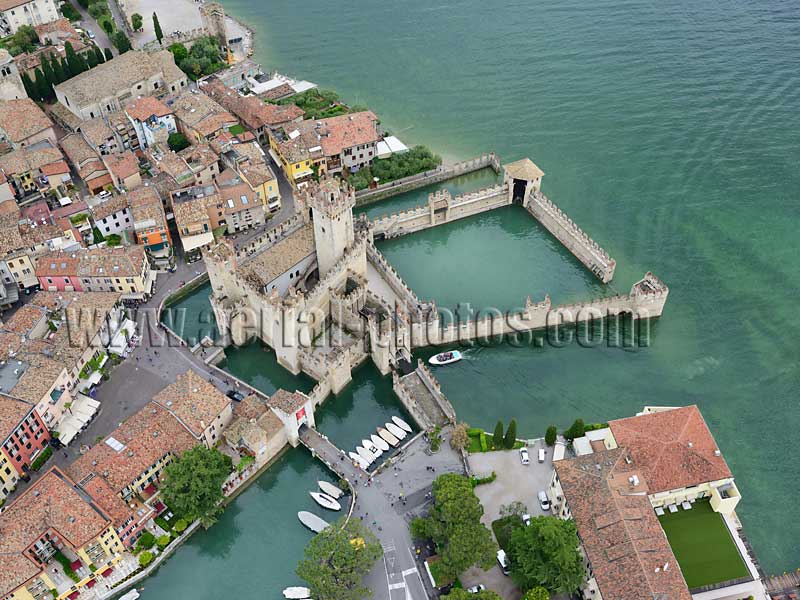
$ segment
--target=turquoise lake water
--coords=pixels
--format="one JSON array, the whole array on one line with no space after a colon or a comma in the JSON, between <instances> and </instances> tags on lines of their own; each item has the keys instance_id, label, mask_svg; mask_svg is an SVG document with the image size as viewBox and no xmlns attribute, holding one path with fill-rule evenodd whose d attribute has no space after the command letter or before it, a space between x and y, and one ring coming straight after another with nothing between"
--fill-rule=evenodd
<instances>
[{"instance_id":1,"label":"turquoise lake water","mask_svg":"<svg viewBox=\"0 0 800 600\"><path fill-rule=\"evenodd\" d=\"M800 383L797 309L800 203L800 163L797 120L800 110L797 59L800 54L800 13L796 2L687 1L507 2L412 0L401 3L373 2L344 7L315 0L305 2L224 0L225 7L258 31L255 58L265 66L336 88L346 100L369 106L381 116L383 125L408 143L424 143L449 159L466 158L493 149L506 162L529 155L546 173L542 189L610 252L618 264L612 290L624 291L647 270L652 270L672 288L664 316L652 326L650 347L634 349L537 346L469 349L468 360L436 373L461 418L476 426L492 427L498 418L516 417L525 435L541 435L550 422L566 427L578 415L591 422L627 416L647 405L699 404L744 494L737 512L766 572L779 572L800 566L800 525L795 498L800 463L794 434L800 424L796 399ZM437 303L512 306L550 291L554 303L605 292L523 214L511 209L387 243L380 247L422 298L435 298ZM194 598L217 598L210 591L231 572L244 573L253 551L264 554L257 572L280 582L299 557L302 540L288 542L274 571L272 546L248 529L243 508L234 534L219 526L196 538L160 572L145 599L161 597L161 581L181 581ZM261 482L234 504L251 502L268 515L294 511L289 487L264 487ZM269 477L281 479L317 467L296 451ZM424 191L385 203L387 212L426 201ZM490 185L492 177L479 174L475 187ZM365 209L372 215L384 212L378 204Z\"/></svg>"}]
</instances>

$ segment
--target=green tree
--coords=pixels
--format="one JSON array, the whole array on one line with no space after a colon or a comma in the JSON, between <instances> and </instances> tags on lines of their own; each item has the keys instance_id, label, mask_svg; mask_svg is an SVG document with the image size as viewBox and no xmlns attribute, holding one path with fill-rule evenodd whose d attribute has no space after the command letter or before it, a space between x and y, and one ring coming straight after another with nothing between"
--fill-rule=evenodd
<instances>
[{"instance_id":1,"label":"green tree","mask_svg":"<svg viewBox=\"0 0 800 600\"><path fill-rule=\"evenodd\" d=\"M553 446L557 439L557 429L555 425L549 425L546 431L545 438L545 443L549 446Z\"/></svg>"},{"instance_id":2,"label":"green tree","mask_svg":"<svg viewBox=\"0 0 800 600\"><path fill-rule=\"evenodd\" d=\"M65 46L65 57L72 77L76 76L88 69L88 65L84 61L81 56L76 53L71 43L66 41Z\"/></svg>"},{"instance_id":3,"label":"green tree","mask_svg":"<svg viewBox=\"0 0 800 600\"><path fill-rule=\"evenodd\" d=\"M51 88L59 83L58 79L51 61L49 57L43 55L41 61L41 67L46 80Z\"/></svg>"},{"instance_id":4,"label":"green tree","mask_svg":"<svg viewBox=\"0 0 800 600\"><path fill-rule=\"evenodd\" d=\"M4 41L4 45L12 56L16 56L25 52L29 52L34 50L36 45L39 41L38 35L32 26L28 25L21 25L15 33Z\"/></svg>"},{"instance_id":5,"label":"green tree","mask_svg":"<svg viewBox=\"0 0 800 600\"><path fill-rule=\"evenodd\" d=\"M60 67L61 73L62 71L64 78L64 82L74 76L68 63L66 57L61 57L59 61Z\"/></svg>"},{"instance_id":6,"label":"green tree","mask_svg":"<svg viewBox=\"0 0 800 600\"><path fill-rule=\"evenodd\" d=\"M130 41L123 31L119 30L113 34L112 38L112 42L119 52L121 54L122 54L132 49Z\"/></svg>"},{"instance_id":7,"label":"green tree","mask_svg":"<svg viewBox=\"0 0 800 600\"><path fill-rule=\"evenodd\" d=\"M64 64L60 58L54 55L52 58L51 63L57 82L61 83L69 79L69 76L65 70Z\"/></svg>"},{"instance_id":8,"label":"green tree","mask_svg":"<svg viewBox=\"0 0 800 600\"><path fill-rule=\"evenodd\" d=\"M169 135L167 142L170 149L176 152L178 152L188 147L190 144L188 140L184 134L176 132Z\"/></svg>"},{"instance_id":9,"label":"green tree","mask_svg":"<svg viewBox=\"0 0 800 600\"><path fill-rule=\"evenodd\" d=\"M148 551L143 551L139 556L138 560L141 567L145 567L149 565L154 559L154 554Z\"/></svg>"},{"instance_id":10,"label":"green tree","mask_svg":"<svg viewBox=\"0 0 800 600\"><path fill-rule=\"evenodd\" d=\"M154 12L152 16L154 31L157 39L160 45L161 45L163 37L163 33L156 13Z\"/></svg>"},{"instance_id":11,"label":"green tree","mask_svg":"<svg viewBox=\"0 0 800 600\"><path fill-rule=\"evenodd\" d=\"M31 80L30 75L26 72L24 72L21 77L24 87L28 97L35 100L37 98L38 92L35 82Z\"/></svg>"},{"instance_id":12,"label":"green tree","mask_svg":"<svg viewBox=\"0 0 800 600\"><path fill-rule=\"evenodd\" d=\"M463 589L457 588L453 588L448 595L440 596L444 600L501 600L501 597L495 592L491 590L484 590L475 594L470 593Z\"/></svg>"},{"instance_id":13,"label":"green tree","mask_svg":"<svg viewBox=\"0 0 800 600\"><path fill-rule=\"evenodd\" d=\"M571 441L577 438L582 437L585 433L585 425L583 419L576 419L572 425L563 434L565 438Z\"/></svg>"},{"instance_id":14,"label":"green tree","mask_svg":"<svg viewBox=\"0 0 800 600\"><path fill-rule=\"evenodd\" d=\"M96 58L97 64L101 64L105 62L106 58L103 52L98 46L94 46L93 51L94 54Z\"/></svg>"},{"instance_id":15,"label":"green tree","mask_svg":"<svg viewBox=\"0 0 800 600\"><path fill-rule=\"evenodd\" d=\"M411 524L411 530L414 537L433 540L440 556L439 562L443 576L452 580L469 567L476 564L484 568L489 568L493 563L497 547L489 531L480 521L483 512L483 508L473 490L470 480L463 476L451 473L439 476L434 482L432 490L434 501L433 506L428 517L415 519Z\"/></svg>"},{"instance_id":16,"label":"green tree","mask_svg":"<svg viewBox=\"0 0 800 600\"><path fill-rule=\"evenodd\" d=\"M540 516L533 519L529 526L514 529L509 545L512 578L519 587L526 589L542 586L552 593L571 593L576 590L583 580L584 572L583 560L578 549L579 543L575 523L571 520L563 520L553 516Z\"/></svg>"},{"instance_id":17,"label":"green tree","mask_svg":"<svg viewBox=\"0 0 800 600\"><path fill-rule=\"evenodd\" d=\"M517 431L517 424L515 419L512 419L509 425L505 435L504 442L504 447L507 449L511 449L515 446Z\"/></svg>"},{"instance_id":18,"label":"green tree","mask_svg":"<svg viewBox=\"0 0 800 600\"><path fill-rule=\"evenodd\" d=\"M529 590L523 595L522 600L550 600L550 595L547 589L541 586L537 586Z\"/></svg>"},{"instance_id":19,"label":"green tree","mask_svg":"<svg viewBox=\"0 0 800 600\"><path fill-rule=\"evenodd\" d=\"M167 49L173 54L176 64L178 64L189 56L189 52L183 44L179 43L172 43Z\"/></svg>"},{"instance_id":20,"label":"green tree","mask_svg":"<svg viewBox=\"0 0 800 600\"><path fill-rule=\"evenodd\" d=\"M41 67L35 69L35 80L37 100L43 101L51 97L53 91L46 78L41 68Z\"/></svg>"},{"instance_id":21,"label":"green tree","mask_svg":"<svg viewBox=\"0 0 800 600\"><path fill-rule=\"evenodd\" d=\"M223 498L222 485L232 470L231 458L215 449L209 449L202 445L197 445L169 464L165 469L165 479L161 492L164 502L179 514L192 520L199 519L205 528L209 527L216 521L216 517L220 511L220 502Z\"/></svg>"},{"instance_id":22,"label":"green tree","mask_svg":"<svg viewBox=\"0 0 800 600\"><path fill-rule=\"evenodd\" d=\"M101 26L108 36L112 36L114 32L114 22L110 19L106 18L101 21Z\"/></svg>"},{"instance_id":23,"label":"green tree","mask_svg":"<svg viewBox=\"0 0 800 600\"><path fill-rule=\"evenodd\" d=\"M303 558L296 570L297 575L307 582L313 597L328 600L360 600L371 595L368 588L363 585L362 580L365 575L382 555L382 547L372 532L364 526L360 520L352 519L343 527L339 521L313 537L305 549Z\"/></svg>"},{"instance_id":24,"label":"green tree","mask_svg":"<svg viewBox=\"0 0 800 600\"><path fill-rule=\"evenodd\" d=\"M492 441L493 441L494 448L498 448L502 447L503 443L503 434L504 428L502 420L498 420L494 430Z\"/></svg>"},{"instance_id":25,"label":"green tree","mask_svg":"<svg viewBox=\"0 0 800 600\"><path fill-rule=\"evenodd\" d=\"M93 52L88 52L86 56L87 66L88 64L89 69L96 67L99 63L98 62L97 55L92 51Z\"/></svg>"},{"instance_id":26,"label":"green tree","mask_svg":"<svg viewBox=\"0 0 800 600\"><path fill-rule=\"evenodd\" d=\"M114 57L112 50L109 48L104 48L103 52L104 52L105 57L106 61L111 61Z\"/></svg>"},{"instance_id":27,"label":"green tree","mask_svg":"<svg viewBox=\"0 0 800 600\"><path fill-rule=\"evenodd\" d=\"M143 19L142 15L138 13L134 13L131 17L131 24L133 31L137 31L143 28Z\"/></svg>"}]
</instances>

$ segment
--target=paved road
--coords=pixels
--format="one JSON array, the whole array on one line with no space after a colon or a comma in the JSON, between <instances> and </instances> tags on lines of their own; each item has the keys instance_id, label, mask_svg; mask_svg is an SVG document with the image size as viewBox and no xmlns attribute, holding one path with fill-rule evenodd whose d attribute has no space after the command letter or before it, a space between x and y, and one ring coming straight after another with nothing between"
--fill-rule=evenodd
<instances>
[{"instance_id":1,"label":"paved road","mask_svg":"<svg viewBox=\"0 0 800 600\"><path fill-rule=\"evenodd\" d=\"M90 14L77 2L73 2L72 5L81 15L81 19L80 26L85 30L91 30L94 34L96 36L94 41L101 49L110 48L115 56L117 53L116 49L104 30Z\"/></svg>"}]
</instances>

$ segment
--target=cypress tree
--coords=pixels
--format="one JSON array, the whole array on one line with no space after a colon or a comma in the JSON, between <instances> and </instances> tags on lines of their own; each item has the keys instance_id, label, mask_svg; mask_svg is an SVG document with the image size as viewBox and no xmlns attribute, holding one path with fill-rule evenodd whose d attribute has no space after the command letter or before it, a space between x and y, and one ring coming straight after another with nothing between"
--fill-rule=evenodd
<instances>
[{"instance_id":1,"label":"cypress tree","mask_svg":"<svg viewBox=\"0 0 800 600\"><path fill-rule=\"evenodd\" d=\"M512 449L516 441L517 424L515 419L512 419L509 424L508 429L506 433L504 441L504 445L506 449Z\"/></svg>"},{"instance_id":2,"label":"cypress tree","mask_svg":"<svg viewBox=\"0 0 800 600\"><path fill-rule=\"evenodd\" d=\"M93 68L99 64L98 61L96 54L93 52L88 52L86 58L89 69Z\"/></svg>"},{"instance_id":3,"label":"cypress tree","mask_svg":"<svg viewBox=\"0 0 800 600\"><path fill-rule=\"evenodd\" d=\"M110 61L114 58L112 50L109 48L104 48L103 53L104 51L105 59L106 61Z\"/></svg>"},{"instance_id":4,"label":"cypress tree","mask_svg":"<svg viewBox=\"0 0 800 600\"><path fill-rule=\"evenodd\" d=\"M60 83L58 80L50 59L46 56L42 56L41 65L42 71L44 75L49 87L51 87Z\"/></svg>"},{"instance_id":5,"label":"cypress tree","mask_svg":"<svg viewBox=\"0 0 800 600\"><path fill-rule=\"evenodd\" d=\"M153 15L153 19L154 31L158 41L161 46L163 37L163 33L156 13L154 11Z\"/></svg>"},{"instance_id":6,"label":"cypress tree","mask_svg":"<svg viewBox=\"0 0 800 600\"><path fill-rule=\"evenodd\" d=\"M495 448L500 448L503 444L503 433L504 429L503 425L502 420L498 420L494 430L493 439L493 443Z\"/></svg>"},{"instance_id":7,"label":"cypress tree","mask_svg":"<svg viewBox=\"0 0 800 600\"><path fill-rule=\"evenodd\" d=\"M73 77L85 71L88 67L79 55L75 51L70 42L65 42L66 59L71 73Z\"/></svg>"},{"instance_id":8,"label":"cypress tree","mask_svg":"<svg viewBox=\"0 0 800 600\"><path fill-rule=\"evenodd\" d=\"M132 46L129 40L123 31L119 30L113 35L112 41L118 50L120 54L124 53L132 49Z\"/></svg>"},{"instance_id":9,"label":"cypress tree","mask_svg":"<svg viewBox=\"0 0 800 600\"><path fill-rule=\"evenodd\" d=\"M557 429L555 425L551 425L546 429L545 439L545 443L549 446L553 446L557 440Z\"/></svg>"},{"instance_id":10,"label":"cypress tree","mask_svg":"<svg viewBox=\"0 0 800 600\"><path fill-rule=\"evenodd\" d=\"M52 92L52 88L50 87L42 70L40 67L35 70L35 77L37 100L43 101L51 96Z\"/></svg>"},{"instance_id":11,"label":"cypress tree","mask_svg":"<svg viewBox=\"0 0 800 600\"><path fill-rule=\"evenodd\" d=\"M56 56L54 55L51 60L51 65L58 83L61 83L67 80L69 77L65 70L63 62Z\"/></svg>"},{"instance_id":12,"label":"cypress tree","mask_svg":"<svg viewBox=\"0 0 800 600\"><path fill-rule=\"evenodd\" d=\"M36 85L31 79L27 72L24 72L21 77L24 87L28 97L35 100L37 95Z\"/></svg>"},{"instance_id":13,"label":"cypress tree","mask_svg":"<svg viewBox=\"0 0 800 600\"><path fill-rule=\"evenodd\" d=\"M64 82L74 76L68 63L65 57L62 57L59 62L62 71L64 76Z\"/></svg>"},{"instance_id":14,"label":"cypress tree","mask_svg":"<svg viewBox=\"0 0 800 600\"><path fill-rule=\"evenodd\" d=\"M98 46L94 46L94 47L93 51L96 58L97 64L101 64L105 62L107 60L106 59L103 52Z\"/></svg>"}]
</instances>

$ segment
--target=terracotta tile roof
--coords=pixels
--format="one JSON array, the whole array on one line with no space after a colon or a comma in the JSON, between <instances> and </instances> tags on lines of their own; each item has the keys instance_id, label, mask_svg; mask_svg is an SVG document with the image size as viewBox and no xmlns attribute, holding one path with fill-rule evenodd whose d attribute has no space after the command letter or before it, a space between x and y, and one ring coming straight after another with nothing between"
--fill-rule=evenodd
<instances>
[{"instance_id":1,"label":"terracotta tile roof","mask_svg":"<svg viewBox=\"0 0 800 600\"><path fill-rule=\"evenodd\" d=\"M372 111L364 111L325 119L304 121L300 123L285 126L284 130L289 134L294 130L298 131L309 149L320 145L326 157L338 156L344 149L359 145L377 142L380 138L377 125L379 119Z\"/></svg>"},{"instance_id":2,"label":"terracotta tile roof","mask_svg":"<svg viewBox=\"0 0 800 600\"><path fill-rule=\"evenodd\" d=\"M173 191L171 195L171 201L176 224L181 227L190 227L197 224L210 221L208 210L209 206L216 206L219 200L216 187L211 185L206 186L194 186Z\"/></svg>"},{"instance_id":3,"label":"terracotta tile roof","mask_svg":"<svg viewBox=\"0 0 800 600\"><path fill-rule=\"evenodd\" d=\"M77 35L77 32L70 22L67 18L61 18L54 21L34 26L35 31L40 38L50 33L61 33L73 35Z\"/></svg>"},{"instance_id":4,"label":"terracotta tile roof","mask_svg":"<svg viewBox=\"0 0 800 600\"><path fill-rule=\"evenodd\" d=\"M691 596L665 534L653 510L647 495L647 485L640 469L625 460L627 452L623 447L608 451L555 462L555 468L602 597L617 600L641 600L645 598L665 597L674 600L691 600ZM629 478L638 476L638 485L634 486Z\"/></svg>"},{"instance_id":5,"label":"terracotta tile roof","mask_svg":"<svg viewBox=\"0 0 800 600\"><path fill-rule=\"evenodd\" d=\"M175 381L153 397L153 401L169 411L185 425L198 439L207 427L231 404L231 400L213 385L191 369L179 375Z\"/></svg>"},{"instance_id":6,"label":"terracotta tile roof","mask_svg":"<svg viewBox=\"0 0 800 600\"><path fill-rule=\"evenodd\" d=\"M289 415L293 415L295 411L302 407L309 398L300 392L289 392L279 388L268 400L268 405Z\"/></svg>"},{"instance_id":7,"label":"terracotta tile roof","mask_svg":"<svg viewBox=\"0 0 800 600\"><path fill-rule=\"evenodd\" d=\"M153 185L141 187L128 193L128 200L131 208L135 228L154 227L166 227L166 219L162 203L157 190Z\"/></svg>"},{"instance_id":8,"label":"terracotta tile roof","mask_svg":"<svg viewBox=\"0 0 800 600\"><path fill-rule=\"evenodd\" d=\"M240 417L246 420L257 419L266 412L268 408L265 402L255 394L250 394L241 401L235 404L233 411L235 416Z\"/></svg>"},{"instance_id":9,"label":"terracotta tile roof","mask_svg":"<svg viewBox=\"0 0 800 600\"><path fill-rule=\"evenodd\" d=\"M63 156L59 150L55 148L48 142L42 142L27 146L13 151L0 157L0 168L4 171L7 176L21 175L28 172L35 171L47 165L63 160Z\"/></svg>"},{"instance_id":10,"label":"terracotta tile roof","mask_svg":"<svg viewBox=\"0 0 800 600\"><path fill-rule=\"evenodd\" d=\"M43 308L29 303L19 308L14 314L2 327L6 331L23 335L28 335L36 324L46 317L46 312Z\"/></svg>"},{"instance_id":11,"label":"terracotta tile roof","mask_svg":"<svg viewBox=\"0 0 800 600\"><path fill-rule=\"evenodd\" d=\"M103 157L104 163L109 171L120 180L124 180L138 173L139 171L138 161L136 157L130 150L117 154L107 155Z\"/></svg>"},{"instance_id":12,"label":"terracotta tile roof","mask_svg":"<svg viewBox=\"0 0 800 600\"><path fill-rule=\"evenodd\" d=\"M14 359L28 363L28 368L13 387L9 390L9 394L34 404L39 403L50 391L54 384L64 371L65 367L62 363L41 353L42 349L47 349L48 345L40 340L34 340L27 343Z\"/></svg>"},{"instance_id":13,"label":"terracotta tile roof","mask_svg":"<svg viewBox=\"0 0 800 600\"><path fill-rule=\"evenodd\" d=\"M61 160L56 162L45 165L42 167L40 169L43 175L48 176L67 174L71 173L68 164L63 160Z\"/></svg>"},{"instance_id":14,"label":"terracotta tile roof","mask_svg":"<svg viewBox=\"0 0 800 600\"><path fill-rule=\"evenodd\" d=\"M23 345L23 339L21 334L5 331L0 331L0 360L8 360L11 355L17 353Z\"/></svg>"},{"instance_id":15,"label":"terracotta tile roof","mask_svg":"<svg viewBox=\"0 0 800 600\"><path fill-rule=\"evenodd\" d=\"M247 209L256 209L262 206L260 199L250 186L239 178L233 172L233 177L224 182L218 182L218 192L226 214L230 214ZM247 204L243 203L242 198L247 198Z\"/></svg>"},{"instance_id":16,"label":"terracotta tile roof","mask_svg":"<svg viewBox=\"0 0 800 600\"><path fill-rule=\"evenodd\" d=\"M150 96L146 96L141 98L137 99L130 103L125 108L125 112L133 119L143 122L153 116L162 117L174 113L165 103L160 100Z\"/></svg>"},{"instance_id":17,"label":"terracotta tile roof","mask_svg":"<svg viewBox=\"0 0 800 600\"><path fill-rule=\"evenodd\" d=\"M94 540L111 525L111 520L97 507L89 502L89 498L82 494L65 474L54 466L12 502L0 516L0 538L2 545L0 556L0 597L4 597L41 572L41 568L25 553L30 547L47 533L56 536L75 550Z\"/></svg>"},{"instance_id":18,"label":"terracotta tile roof","mask_svg":"<svg viewBox=\"0 0 800 600\"><path fill-rule=\"evenodd\" d=\"M295 94L294 90L288 83L284 83L263 93L259 94L261 98L272 100L277 100L285 97L290 96Z\"/></svg>"},{"instance_id":19,"label":"terracotta tile roof","mask_svg":"<svg viewBox=\"0 0 800 600\"><path fill-rule=\"evenodd\" d=\"M169 453L178 455L193 447L196 443L195 439L183 425L167 411L154 402L150 402L116 429L102 442L98 443L69 466L68 473L78 483L91 474L104 478L117 493L121 492L145 471L151 465ZM118 451L107 443L111 438L124 447Z\"/></svg>"},{"instance_id":20,"label":"terracotta tile roof","mask_svg":"<svg viewBox=\"0 0 800 600\"><path fill-rule=\"evenodd\" d=\"M252 129L259 129L263 127L274 127L300 119L306 113L294 104L282 105L269 104L254 96L241 96L238 92L227 87L217 79L213 78L200 89L241 120L243 124Z\"/></svg>"},{"instance_id":21,"label":"terracotta tile roof","mask_svg":"<svg viewBox=\"0 0 800 600\"><path fill-rule=\"evenodd\" d=\"M238 120L210 97L204 94L186 90L177 97L172 105L175 117L187 126L198 131L201 136L210 136L219 130L227 128L237 124Z\"/></svg>"},{"instance_id":22,"label":"terracotta tile roof","mask_svg":"<svg viewBox=\"0 0 800 600\"><path fill-rule=\"evenodd\" d=\"M198 172L207 167L208 167L219 161L219 156L214 152L210 145L205 143L190 146L179 152L178 154L188 165L194 172Z\"/></svg>"},{"instance_id":23,"label":"terracotta tile roof","mask_svg":"<svg viewBox=\"0 0 800 600\"><path fill-rule=\"evenodd\" d=\"M24 246L33 247L44 242L62 237L64 236L65 230L54 224L43 224L39 223L35 227L30 225L20 225L19 230Z\"/></svg>"},{"instance_id":24,"label":"terracotta tile roof","mask_svg":"<svg viewBox=\"0 0 800 600\"><path fill-rule=\"evenodd\" d=\"M91 211L96 221L101 220L116 213L121 212L128 208L128 197L123 194L115 194L110 198L102 202L98 202L91 207Z\"/></svg>"},{"instance_id":25,"label":"terracotta tile roof","mask_svg":"<svg viewBox=\"0 0 800 600\"><path fill-rule=\"evenodd\" d=\"M34 135L52 127L53 123L34 101L29 98L12 100L0 100L0 127L14 143L19 143Z\"/></svg>"},{"instance_id":26,"label":"terracotta tile roof","mask_svg":"<svg viewBox=\"0 0 800 600\"><path fill-rule=\"evenodd\" d=\"M99 161L100 159L98 154L80 134L74 133L66 136L58 141L65 154L76 170L80 170L87 162L95 160Z\"/></svg>"},{"instance_id":27,"label":"terracotta tile roof","mask_svg":"<svg viewBox=\"0 0 800 600\"><path fill-rule=\"evenodd\" d=\"M0 443L2 443L16 428L34 407L31 403L0 393Z\"/></svg>"},{"instance_id":28,"label":"terracotta tile roof","mask_svg":"<svg viewBox=\"0 0 800 600\"><path fill-rule=\"evenodd\" d=\"M132 516L132 510L113 489L109 486L107 481L101 476L96 476L83 483L80 487L85 491L106 514L112 521L115 527L119 526Z\"/></svg>"},{"instance_id":29,"label":"terracotta tile roof","mask_svg":"<svg viewBox=\"0 0 800 600\"><path fill-rule=\"evenodd\" d=\"M106 122L100 118L86 120L81 124L80 129L87 141L95 147L97 147L114 138L114 133Z\"/></svg>"},{"instance_id":30,"label":"terracotta tile roof","mask_svg":"<svg viewBox=\"0 0 800 600\"><path fill-rule=\"evenodd\" d=\"M632 457L644 474L652 494L732 477L732 473L721 454L717 455L719 449L697 406L693 405L685 407L612 421L609 425L618 445L628 448Z\"/></svg>"},{"instance_id":31,"label":"terracotta tile roof","mask_svg":"<svg viewBox=\"0 0 800 600\"><path fill-rule=\"evenodd\" d=\"M145 251L141 246L124 246L122 247L109 247L85 250L76 254L79 258L78 275L82 277L138 277L142 273L143 265L146 260Z\"/></svg>"}]
</instances>

